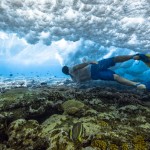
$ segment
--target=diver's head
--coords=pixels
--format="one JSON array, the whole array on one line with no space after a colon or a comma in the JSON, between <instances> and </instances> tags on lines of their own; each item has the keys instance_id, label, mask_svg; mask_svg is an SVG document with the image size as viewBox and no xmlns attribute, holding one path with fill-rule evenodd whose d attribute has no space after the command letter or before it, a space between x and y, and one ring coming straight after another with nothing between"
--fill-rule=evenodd
<instances>
[{"instance_id":1,"label":"diver's head","mask_svg":"<svg viewBox=\"0 0 150 150\"><path fill-rule=\"evenodd\" d=\"M69 75L69 67L65 66L62 67L62 72L67 75Z\"/></svg>"}]
</instances>

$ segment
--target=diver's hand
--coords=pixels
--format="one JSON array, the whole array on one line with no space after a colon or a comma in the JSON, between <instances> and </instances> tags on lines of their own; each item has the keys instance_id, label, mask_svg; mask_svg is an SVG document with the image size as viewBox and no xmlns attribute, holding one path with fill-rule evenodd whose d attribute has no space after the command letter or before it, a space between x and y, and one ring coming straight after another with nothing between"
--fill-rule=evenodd
<instances>
[{"instance_id":1,"label":"diver's hand","mask_svg":"<svg viewBox=\"0 0 150 150\"><path fill-rule=\"evenodd\" d=\"M98 62L96 61L90 61L89 64L98 64Z\"/></svg>"},{"instance_id":2,"label":"diver's hand","mask_svg":"<svg viewBox=\"0 0 150 150\"><path fill-rule=\"evenodd\" d=\"M140 58L137 54L137 56L133 56L133 59L136 60L140 60Z\"/></svg>"}]
</instances>

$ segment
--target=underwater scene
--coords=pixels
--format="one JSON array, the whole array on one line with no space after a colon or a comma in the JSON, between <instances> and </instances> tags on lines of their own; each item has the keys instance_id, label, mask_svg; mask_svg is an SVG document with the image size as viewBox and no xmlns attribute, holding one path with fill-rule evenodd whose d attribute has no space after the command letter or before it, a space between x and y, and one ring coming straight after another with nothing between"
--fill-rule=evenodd
<instances>
[{"instance_id":1,"label":"underwater scene","mask_svg":"<svg viewBox=\"0 0 150 150\"><path fill-rule=\"evenodd\" d=\"M0 150L150 150L150 14L150 2L146 0L60 0L1 0L0 3Z\"/></svg>"}]
</instances>

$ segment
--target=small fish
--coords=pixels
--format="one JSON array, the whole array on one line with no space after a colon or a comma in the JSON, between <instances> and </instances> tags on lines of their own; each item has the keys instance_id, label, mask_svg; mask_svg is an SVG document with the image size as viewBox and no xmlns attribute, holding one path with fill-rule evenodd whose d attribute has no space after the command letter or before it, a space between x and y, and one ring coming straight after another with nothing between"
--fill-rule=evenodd
<instances>
[{"instance_id":1,"label":"small fish","mask_svg":"<svg viewBox=\"0 0 150 150\"><path fill-rule=\"evenodd\" d=\"M82 138L84 137L85 132L85 128L83 126L82 122L78 122L76 123L75 123L70 131L70 139L71 139L75 142L82 142Z\"/></svg>"},{"instance_id":2,"label":"small fish","mask_svg":"<svg viewBox=\"0 0 150 150\"><path fill-rule=\"evenodd\" d=\"M9 77L13 76L12 72L9 76L11 76Z\"/></svg>"}]
</instances>

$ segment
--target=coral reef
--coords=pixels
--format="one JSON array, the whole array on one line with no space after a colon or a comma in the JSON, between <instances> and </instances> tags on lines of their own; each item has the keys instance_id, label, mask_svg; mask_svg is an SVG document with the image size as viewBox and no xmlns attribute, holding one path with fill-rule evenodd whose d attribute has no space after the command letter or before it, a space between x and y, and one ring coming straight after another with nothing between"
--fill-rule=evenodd
<instances>
[{"instance_id":1,"label":"coral reef","mask_svg":"<svg viewBox=\"0 0 150 150\"><path fill-rule=\"evenodd\" d=\"M102 150L106 150L107 148L107 143L106 142L102 140L94 139L91 144L92 147L96 147Z\"/></svg>"},{"instance_id":2,"label":"coral reef","mask_svg":"<svg viewBox=\"0 0 150 150\"><path fill-rule=\"evenodd\" d=\"M85 108L84 102L83 104L82 102L75 100L67 100L69 101L65 101L62 105L62 109L63 108L65 114L72 115L76 115L81 116L82 114L83 112L84 114Z\"/></svg>"},{"instance_id":3,"label":"coral reef","mask_svg":"<svg viewBox=\"0 0 150 150\"><path fill-rule=\"evenodd\" d=\"M142 136L138 135L137 137L136 135L133 139L134 150L148 150L147 142L145 142L144 138Z\"/></svg>"},{"instance_id":4,"label":"coral reef","mask_svg":"<svg viewBox=\"0 0 150 150\"><path fill-rule=\"evenodd\" d=\"M11 123L8 129L8 143L9 147L10 147L16 150L23 149L32 149L36 150L37 149L41 149L41 150L46 148L47 144L47 140L46 138L42 138L40 133L41 129L41 128L37 121L33 120L29 120L27 121L24 119L20 119Z\"/></svg>"},{"instance_id":5,"label":"coral reef","mask_svg":"<svg viewBox=\"0 0 150 150\"><path fill-rule=\"evenodd\" d=\"M11 149L20 150L20 149L27 150L66 150L108 150L150 150L150 109L146 102L150 99L150 94L144 91L139 93L138 91L119 90L112 88L103 88L99 87L91 88L84 88L60 86L54 87L56 86L49 87L43 86L45 87L32 89L22 88L17 88L0 94L0 148L6 150L13 150Z\"/></svg>"},{"instance_id":6,"label":"coral reef","mask_svg":"<svg viewBox=\"0 0 150 150\"><path fill-rule=\"evenodd\" d=\"M53 115L44 122L42 124L42 137L49 137L48 139L49 143L48 150L54 150L58 149L62 150L66 149L67 150L73 150L75 149L74 144L70 139L69 136L69 130L68 126L67 121L69 122L70 118L68 116L62 115L55 115L57 114Z\"/></svg>"}]
</instances>

